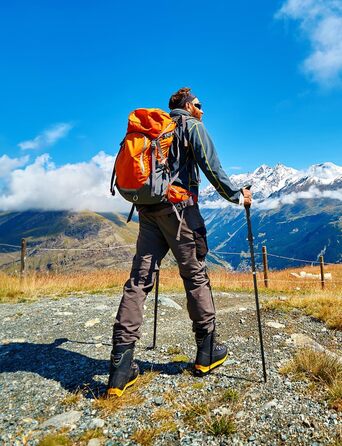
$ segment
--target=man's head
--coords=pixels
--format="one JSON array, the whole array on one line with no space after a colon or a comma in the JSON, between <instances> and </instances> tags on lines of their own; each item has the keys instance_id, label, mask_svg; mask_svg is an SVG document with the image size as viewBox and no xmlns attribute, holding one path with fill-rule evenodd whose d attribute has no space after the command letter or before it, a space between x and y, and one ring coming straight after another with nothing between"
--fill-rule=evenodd
<instances>
[{"instance_id":1,"label":"man's head","mask_svg":"<svg viewBox=\"0 0 342 446\"><path fill-rule=\"evenodd\" d=\"M184 109L190 113L190 115L200 120L202 119L203 112L199 101L197 97L191 94L191 88L182 88L172 95L169 101L169 108L172 110L178 108Z\"/></svg>"}]
</instances>

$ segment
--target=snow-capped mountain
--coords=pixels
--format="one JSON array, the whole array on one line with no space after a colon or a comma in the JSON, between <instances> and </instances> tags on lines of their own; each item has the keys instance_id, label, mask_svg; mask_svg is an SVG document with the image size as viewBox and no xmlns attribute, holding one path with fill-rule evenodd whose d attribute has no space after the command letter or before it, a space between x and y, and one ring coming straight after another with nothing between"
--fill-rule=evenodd
<instances>
[{"instance_id":1,"label":"snow-capped mountain","mask_svg":"<svg viewBox=\"0 0 342 446\"><path fill-rule=\"evenodd\" d=\"M319 256L323 254L327 262L342 263L342 216L342 167L328 162L310 166L305 172L278 164L273 168L266 165L261 166L251 173L230 176L238 188L251 184L254 199L251 211L256 252L260 255L262 245L266 245L269 253L281 256L269 258L270 268L280 268L292 266L301 266L297 263L286 259L286 257L317 261ZM242 269L246 267L246 255L248 248L246 241L245 213L243 207L232 204L223 199L211 185L201 192L201 210L206 222L208 238L211 254L225 260L234 268ZM241 252L240 256L228 254L230 252Z\"/></svg>"},{"instance_id":2,"label":"snow-capped mountain","mask_svg":"<svg viewBox=\"0 0 342 446\"><path fill-rule=\"evenodd\" d=\"M259 167L252 173L233 175L230 178L236 185L238 189L246 185L252 185L253 199L261 202L271 197L278 197L295 192L299 192L306 191L313 187L322 190L337 190L342 188L342 167L329 162L313 165L304 171L300 171L282 164L278 164L273 168L264 164ZM201 192L202 203L202 207L207 207L214 208L216 203L218 208L228 203L221 198L212 185L210 185Z\"/></svg>"}]
</instances>

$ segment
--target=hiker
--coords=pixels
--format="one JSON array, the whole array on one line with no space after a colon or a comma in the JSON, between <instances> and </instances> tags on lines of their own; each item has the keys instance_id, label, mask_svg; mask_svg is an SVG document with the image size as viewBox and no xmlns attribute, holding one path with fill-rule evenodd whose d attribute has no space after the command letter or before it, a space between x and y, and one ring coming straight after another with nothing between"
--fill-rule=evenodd
<instances>
[{"instance_id":1,"label":"hiker","mask_svg":"<svg viewBox=\"0 0 342 446\"><path fill-rule=\"evenodd\" d=\"M153 288L156 272L159 268L162 260L170 249L176 259L186 292L188 313L192 321L197 345L197 352L194 369L196 374L202 376L223 363L227 356L227 347L216 342L215 337L215 309L205 261L208 250L205 225L197 203L199 191L199 167L222 197L236 204L251 205L251 192L246 189L238 190L231 182L221 166L214 146L202 122L203 110L199 99L191 93L190 88L182 88L170 97L169 101L170 115L177 124L174 137L168 156L168 165L171 171L171 177L176 178L170 187L169 201L153 204L136 206L139 213L139 233L130 276L125 285L113 329L113 348L111 353L110 372L107 394L119 396L138 379L139 369L133 358L135 342L140 338L140 329L143 319L143 309L146 296Z\"/></svg>"}]
</instances>

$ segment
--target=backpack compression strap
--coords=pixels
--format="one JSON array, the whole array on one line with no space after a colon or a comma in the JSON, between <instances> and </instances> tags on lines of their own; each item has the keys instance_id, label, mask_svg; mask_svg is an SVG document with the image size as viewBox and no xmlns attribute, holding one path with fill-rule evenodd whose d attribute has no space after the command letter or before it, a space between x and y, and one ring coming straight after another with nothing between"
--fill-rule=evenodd
<instances>
[{"instance_id":1,"label":"backpack compression strap","mask_svg":"<svg viewBox=\"0 0 342 446\"><path fill-rule=\"evenodd\" d=\"M116 160L115 160L112 173L110 184L110 191L113 197L114 195L115 197L115 186L116 168ZM125 138L121 141L119 151L117 155L118 156L123 146L125 139Z\"/></svg>"},{"instance_id":2,"label":"backpack compression strap","mask_svg":"<svg viewBox=\"0 0 342 446\"><path fill-rule=\"evenodd\" d=\"M116 172L115 167L115 163L114 165L111 178L110 185L110 191L113 197L114 195L115 197L115 187L114 183L115 183Z\"/></svg>"}]
</instances>

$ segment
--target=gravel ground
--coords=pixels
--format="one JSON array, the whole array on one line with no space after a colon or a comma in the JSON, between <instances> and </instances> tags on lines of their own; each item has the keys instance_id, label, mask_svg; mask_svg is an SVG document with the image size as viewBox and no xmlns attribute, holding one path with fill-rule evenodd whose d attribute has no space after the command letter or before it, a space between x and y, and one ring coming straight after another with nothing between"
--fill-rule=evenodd
<instances>
[{"instance_id":1,"label":"gravel ground","mask_svg":"<svg viewBox=\"0 0 342 446\"><path fill-rule=\"evenodd\" d=\"M0 365L0 445L36 445L49 434L62 432L74 444L94 446L131 445L138 444L132 437L142 444L171 445L338 445L336 440L341 428L341 415L330 408L319 391L313 391L309 383L293 381L279 373L279 367L291 357L297 348L289 342L292 333L304 333L331 350L341 355L342 334L325 328L324 324L304 316L297 310L290 313L270 312L262 314L267 362L268 382L263 385L258 335L253 296L247 294L223 293L216 296L219 338L229 346L229 357L223 366L205 378L193 377L191 369L196 350L183 294L163 296L159 311L157 347L154 351L147 349L152 342L153 322L153 298L147 300L142 340L137 344L136 358L143 373L136 385L126 392L121 407L111 411L103 409L97 402L105 388L109 363L112 324L120 297L85 295L60 299L47 298L31 303L1 305ZM232 419L236 432L216 436L207 432L220 419ZM269 322L277 322L274 327L268 326Z\"/></svg>"}]
</instances>

